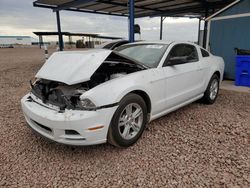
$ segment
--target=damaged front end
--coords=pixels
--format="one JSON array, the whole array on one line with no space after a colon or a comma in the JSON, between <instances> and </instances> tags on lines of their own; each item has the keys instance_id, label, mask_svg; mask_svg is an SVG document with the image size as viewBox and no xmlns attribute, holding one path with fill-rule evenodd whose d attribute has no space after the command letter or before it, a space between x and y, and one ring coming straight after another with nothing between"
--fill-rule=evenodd
<instances>
[{"instance_id":1,"label":"damaged front end","mask_svg":"<svg viewBox=\"0 0 250 188\"><path fill-rule=\"evenodd\" d=\"M74 110L95 110L112 106L113 105L103 106L96 106L93 102L88 99L82 99L80 98L84 93L93 88L101 84L110 80L119 78L138 71L147 69L143 65L138 64L127 58L119 55L115 53L111 53L99 67L95 71L92 75L89 80L85 81L79 83L69 84L63 82L59 79L50 80L40 76L31 86L31 94L30 99L43 105L49 106L53 106L57 107L60 111L64 111L65 109ZM61 74L59 78L62 78Z\"/></svg>"},{"instance_id":2,"label":"damaged front end","mask_svg":"<svg viewBox=\"0 0 250 188\"><path fill-rule=\"evenodd\" d=\"M60 111L64 111L66 109L72 109L76 110L79 109L83 109L80 102L80 97L83 93L87 91L84 86L85 85L79 84L71 86L66 85L66 84L48 80L38 79L35 83L31 85L32 89L31 88L31 93L32 94L38 99L45 105L53 106L57 107ZM31 94L31 98L31 99L35 100L32 96ZM35 101L39 103L37 100Z\"/></svg>"}]
</instances>

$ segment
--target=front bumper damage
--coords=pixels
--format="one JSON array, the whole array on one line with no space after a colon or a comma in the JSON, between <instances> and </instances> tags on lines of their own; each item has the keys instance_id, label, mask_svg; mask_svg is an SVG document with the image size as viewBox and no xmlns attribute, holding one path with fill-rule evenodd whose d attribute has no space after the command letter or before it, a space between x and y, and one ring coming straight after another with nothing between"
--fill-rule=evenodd
<instances>
[{"instance_id":1,"label":"front bumper damage","mask_svg":"<svg viewBox=\"0 0 250 188\"><path fill-rule=\"evenodd\" d=\"M105 143L107 139L107 135L110 123L113 116L117 108L117 106L102 109L94 111L68 110L66 110L63 112L41 105L35 101L29 100L31 94L28 94L22 98L21 103L23 112L26 120L29 126L35 131L45 137L56 142L69 145L93 145L98 144ZM95 127L102 127L96 130Z\"/></svg>"}]
</instances>

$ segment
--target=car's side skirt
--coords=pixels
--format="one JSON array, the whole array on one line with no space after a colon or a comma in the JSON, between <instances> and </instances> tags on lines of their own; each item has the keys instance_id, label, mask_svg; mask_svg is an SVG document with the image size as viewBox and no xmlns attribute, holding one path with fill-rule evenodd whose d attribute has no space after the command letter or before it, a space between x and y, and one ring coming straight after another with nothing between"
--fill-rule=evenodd
<instances>
[{"instance_id":1,"label":"car's side skirt","mask_svg":"<svg viewBox=\"0 0 250 188\"><path fill-rule=\"evenodd\" d=\"M204 94L200 94L202 95L199 95L189 100L184 102L185 103L182 103L171 108L164 111L153 116L151 116L150 121L152 121L165 115L176 110L189 104L200 99L204 96Z\"/></svg>"}]
</instances>

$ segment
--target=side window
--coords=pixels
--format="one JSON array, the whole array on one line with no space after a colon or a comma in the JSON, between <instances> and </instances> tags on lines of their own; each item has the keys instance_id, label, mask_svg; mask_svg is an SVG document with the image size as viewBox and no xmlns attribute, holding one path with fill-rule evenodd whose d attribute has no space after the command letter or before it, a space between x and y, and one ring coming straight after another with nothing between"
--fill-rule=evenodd
<instances>
[{"instance_id":1,"label":"side window","mask_svg":"<svg viewBox=\"0 0 250 188\"><path fill-rule=\"evenodd\" d=\"M209 57L210 56L208 52L206 50L202 49L201 48L201 53L203 57Z\"/></svg>"},{"instance_id":2,"label":"side window","mask_svg":"<svg viewBox=\"0 0 250 188\"><path fill-rule=\"evenodd\" d=\"M181 59L183 60L183 64L186 63L197 62L199 60L197 51L195 47L195 46L187 44L179 44L175 46L174 46L170 52L168 56L167 61L171 60L172 59ZM167 62L164 64L166 65L169 63Z\"/></svg>"}]
</instances>

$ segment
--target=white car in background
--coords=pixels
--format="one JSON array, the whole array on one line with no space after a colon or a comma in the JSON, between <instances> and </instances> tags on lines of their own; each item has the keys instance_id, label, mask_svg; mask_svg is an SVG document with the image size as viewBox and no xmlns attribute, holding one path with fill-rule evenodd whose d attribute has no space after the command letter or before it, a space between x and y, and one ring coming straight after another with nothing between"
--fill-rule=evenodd
<instances>
[{"instance_id":1,"label":"white car in background","mask_svg":"<svg viewBox=\"0 0 250 188\"><path fill-rule=\"evenodd\" d=\"M129 41L127 40L112 40L112 41L104 43L98 46L97 49L99 48L100 49L105 49L114 50L118 47L129 43Z\"/></svg>"},{"instance_id":2,"label":"white car in background","mask_svg":"<svg viewBox=\"0 0 250 188\"><path fill-rule=\"evenodd\" d=\"M224 70L224 62L222 58L213 55L194 43L178 42L167 43L151 42L139 42L125 45L118 48L114 51L104 49L72 52L57 52L53 54L36 75L36 80L31 86L31 92L24 96L21 102L25 118L31 128L45 137L60 143L72 145L90 145L108 142L119 147L128 147L135 143L141 136L148 122L165 115L181 107L200 99L209 104L213 104L217 97Z\"/></svg>"}]
</instances>

